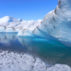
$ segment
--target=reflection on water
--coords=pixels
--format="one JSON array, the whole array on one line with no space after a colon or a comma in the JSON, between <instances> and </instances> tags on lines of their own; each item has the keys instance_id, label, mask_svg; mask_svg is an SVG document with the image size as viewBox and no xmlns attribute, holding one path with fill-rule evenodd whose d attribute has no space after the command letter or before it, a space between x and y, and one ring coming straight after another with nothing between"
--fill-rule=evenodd
<instances>
[{"instance_id":1,"label":"reflection on water","mask_svg":"<svg viewBox=\"0 0 71 71\"><path fill-rule=\"evenodd\" d=\"M17 38L17 34L15 33L12 34L10 33L5 34L7 33L0 33L0 50L5 50L17 52L25 52L26 48L21 45Z\"/></svg>"},{"instance_id":2,"label":"reflection on water","mask_svg":"<svg viewBox=\"0 0 71 71\"><path fill-rule=\"evenodd\" d=\"M0 50L5 50L17 52L28 53L33 55L34 56L40 57L40 58L44 60L49 64L57 64L55 63L67 64L71 65L71 48L64 45L57 40L56 41L53 37L52 39L48 38L47 40L45 39L40 38L36 37L18 37L16 33L12 34L10 34L6 33L8 34L2 33L0 35Z\"/></svg>"}]
</instances>

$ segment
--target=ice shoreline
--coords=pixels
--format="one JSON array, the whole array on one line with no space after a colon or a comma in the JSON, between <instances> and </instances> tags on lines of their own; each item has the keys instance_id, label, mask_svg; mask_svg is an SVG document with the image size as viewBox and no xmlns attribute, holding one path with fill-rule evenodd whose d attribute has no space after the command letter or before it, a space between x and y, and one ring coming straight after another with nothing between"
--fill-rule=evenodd
<instances>
[{"instance_id":1,"label":"ice shoreline","mask_svg":"<svg viewBox=\"0 0 71 71\"><path fill-rule=\"evenodd\" d=\"M0 71L71 71L71 67L67 65L63 64L56 64L50 67L43 61L39 58L37 56L36 58L31 55L27 54L23 54L11 52L5 51L1 51L0 54L0 61L1 59L0 64Z\"/></svg>"}]
</instances>

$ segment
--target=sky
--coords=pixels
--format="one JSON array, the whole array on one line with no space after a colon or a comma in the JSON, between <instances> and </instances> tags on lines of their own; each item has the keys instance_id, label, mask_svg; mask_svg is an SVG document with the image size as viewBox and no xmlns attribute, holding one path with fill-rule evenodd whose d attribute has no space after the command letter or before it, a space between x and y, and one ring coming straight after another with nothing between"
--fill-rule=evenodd
<instances>
[{"instance_id":1,"label":"sky","mask_svg":"<svg viewBox=\"0 0 71 71\"><path fill-rule=\"evenodd\" d=\"M59 0L0 0L0 18L5 16L9 16L17 18L20 18L26 20L32 20L43 19L46 14L52 10L56 8L58 2L57 1Z\"/></svg>"}]
</instances>

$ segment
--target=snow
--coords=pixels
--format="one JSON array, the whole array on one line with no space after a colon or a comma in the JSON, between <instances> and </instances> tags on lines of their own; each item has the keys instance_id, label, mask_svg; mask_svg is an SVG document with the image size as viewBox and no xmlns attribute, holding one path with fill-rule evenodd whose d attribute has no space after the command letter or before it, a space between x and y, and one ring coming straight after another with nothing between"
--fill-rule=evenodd
<instances>
[{"instance_id":1,"label":"snow","mask_svg":"<svg viewBox=\"0 0 71 71\"><path fill-rule=\"evenodd\" d=\"M0 23L5 23L9 21L9 16L6 16L0 19Z\"/></svg>"},{"instance_id":2,"label":"snow","mask_svg":"<svg viewBox=\"0 0 71 71\"><path fill-rule=\"evenodd\" d=\"M18 20L14 18L9 16L5 16L5 17L0 18L0 26L8 26L10 22L11 23L13 23L20 22Z\"/></svg>"},{"instance_id":3,"label":"snow","mask_svg":"<svg viewBox=\"0 0 71 71\"><path fill-rule=\"evenodd\" d=\"M71 71L71 68L67 65L61 64L63 65L59 64L57 64L49 68L47 68L47 71Z\"/></svg>"},{"instance_id":4,"label":"snow","mask_svg":"<svg viewBox=\"0 0 71 71\"><path fill-rule=\"evenodd\" d=\"M14 28L8 28L4 31L9 32L16 32Z\"/></svg>"},{"instance_id":5,"label":"snow","mask_svg":"<svg viewBox=\"0 0 71 71\"><path fill-rule=\"evenodd\" d=\"M4 30L2 31L7 32L9 31L10 33L12 30L11 31L8 29L14 29L15 31L13 32L17 32L16 31L15 27L21 23L21 20L19 20L15 18L8 16L4 16L6 17L0 18L0 30L2 26L3 28L4 26Z\"/></svg>"},{"instance_id":6,"label":"snow","mask_svg":"<svg viewBox=\"0 0 71 71\"><path fill-rule=\"evenodd\" d=\"M37 27L39 23L40 25L41 20L40 19L35 21L36 20L26 20L18 19L8 16L4 16L6 17L0 18L0 30L1 28L0 32L19 32L21 33L22 30L22 34L23 33L25 29L31 31L35 29L36 27L36 25ZM2 29L3 28L5 29ZM3 30L4 31L2 31L2 30Z\"/></svg>"},{"instance_id":7,"label":"snow","mask_svg":"<svg viewBox=\"0 0 71 71\"><path fill-rule=\"evenodd\" d=\"M42 61L40 60L42 59L37 58L35 63L34 66L33 71L46 71L46 67L47 68L45 63Z\"/></svg>"},{"instance_id":8,"label":"snow","mask_svg":"<svg viewBox=\"0 0 71 71\"><path fill-rule=\"evenodd\" d=\"M45 33L47 33L56 38L62 41L70 41L71 43L71 37L70 39L71 33L70 29L71 31L71 3L70 5L71 1L71 0L59 0L58 7L57 5L56 9L48 13L45 17L42 22L38 27L38 28L35 29L34 34L42 36L41 35L41 34L42 33L43 34L41 31L41 33L40 32L39 29L44 32ZM45 37L47 36L46 34ZM44 29L45 29L45 30L44 31Z\"/></svg>"},{"instance_id":9,"label":"snow","mask_svg":"<svg viewBox=\"0 0 71 71\"><path fill-rule=\"evenodd\" d=\"M45 66L45 63L43 63L43 61L39 60L38 58L37 59L36 58L33 58L33 56L27 54L18 54L18 53L11 52L10 53L6 51L0 53L0 59L1 61L0 61L0 71L19 71L20 70L20 71L34 71L32 70L33 68L37 68L38 67L38 69L39 69L39 64L40 64L43 70L46 70L42 67ZM39 70L36 70L39 71ZM40 63L42 63L40 64ZM42 65L41 64L42 64ZM38 66L37 65L38 65ZM41 70L40 71L41 71Z\"/></svg>"},{"instance_id":10,"label":"snow","mask_svg":"<svg viewBox=\"0 0 71 71\"><path fill-rule=\"evenodd\" d=\"M24 32L26 36L27 35L28 35L26 31L28 31L28 33L31 32L34 34L41 36L43 36L43 33L46 38L47 34L46 36L44 33L49 34L54 37L60 40L61 41L66 41L67 43L67 41L71 42L71 37L70 39L71 35L71 30L70 32L71 28L71 3L70 5L71 1L71 0L58 0L58 5L55 10L52 11L47 14L43 20L44 21L38 20L34 21L36 20L31 20L25 21L27 20L16 19L12 17L6 16L0 19L0 28L1 26L0 30L1 32L2 30L1 29L2 27L3 31L5 30L7 30L4 32L9 32L7 31L11 32L9 30L10 27L12 32L13 31L20 33L17 35L21 36L24 36ZM4 26L4 29L3 28Z\"/></svg>"},{"instance_id":11,"label":"snow","mask_svg":"<svg viewBox=\"0 0 71 71\"><path fill-rule=\"evenodd\" d=\"M0 23L12 22L16 22L19 21L15 18L8 16L4 16L6 17L2 17L0 20Z\"/></svg>"},{"instance_id":12,"label":"snow","mask_svg":"<svg viewBox=\"0 0 71 71\"><path fill-rule=\"evenodd\" d=\"M0 64L0 71L71 71L71 70L70 66L63 64L57 64L50 67L47 67L47 64L39 58L37 57L35 57L26 53L20 53L5 51L1 51L0 49L0 61L1 59Z\"/></svg>"},{"instance_id":13,"label":"snow","mask_svg":"<svg viewBox=\"0 0 71 71\"><path fill-rule=\"evenodd\" d=\"M18 36L24 36L27 35L25 36L30 35L32 36L32 32L41 22L41 20L34 21L32 20L30 21L24 21L19 25L16 27L18 31L19 31Z\"/></svg>"},{"instance_id":14,"label":"snow","mask_svg":"<svg viewBox=\"0 0 71 71\"><path fill-rule=\"evenodd\" d=\"M55 10L52 11L46 15L43 21L39 20L33 21L35 20L25 21L27 20L16 19L12 17L6 16L0 19L0 32L18 32L18 36L32 36L32 33L37 35L42 36L43 34L43 32L49 34L54 37L62 41L71 41L71 37L70 39L71 35L71 0L59 0L58 6L57 6ZM20 53L5 51L1 51L0 49L0 71L71 71L71 67L67 65L63 64L56 64L50 67L48 67L46 63L38 57L35 57L29 54L24 53ZM4 43L10 42L6 40L5 41ZM0 35L0 36L4 39L6 38L2 37L2 35ZM10 38L9 37L8 35L8 38L9 39L12 39ZM48 35L44 35L45 37ZM2 41L1 42L2 44Z\"/></svg>"}]
</instances>

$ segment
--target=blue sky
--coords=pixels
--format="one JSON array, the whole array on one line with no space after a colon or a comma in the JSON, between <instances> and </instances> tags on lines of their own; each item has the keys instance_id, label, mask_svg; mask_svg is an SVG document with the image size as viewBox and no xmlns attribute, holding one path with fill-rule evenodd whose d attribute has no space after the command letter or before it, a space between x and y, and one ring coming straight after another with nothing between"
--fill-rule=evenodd
<instances>
[{"instance_id":1,"label":"blue sky","mask_svg":"<svg viewBox=\"0 0 71 71\"><path fill-rule=\"evenodd\" d=\"M0 0L0 17L7 16L11 16L17 18L21 18L27 20L31 20L31 19L35 20L39 19L43 19L46 14L50 11L54 9L57 5L57 0Z\"/></svg>"}]
</instances>

